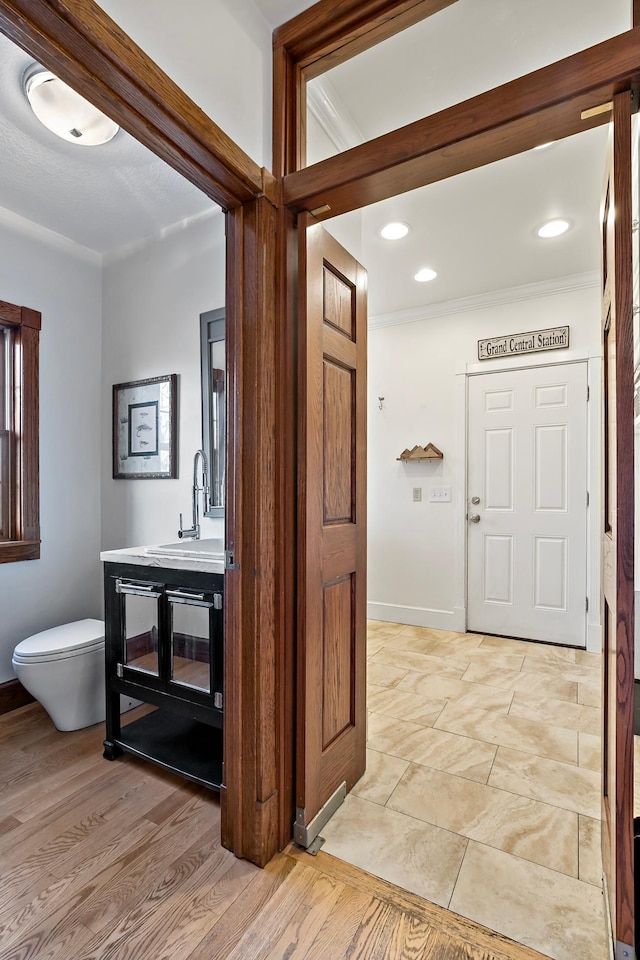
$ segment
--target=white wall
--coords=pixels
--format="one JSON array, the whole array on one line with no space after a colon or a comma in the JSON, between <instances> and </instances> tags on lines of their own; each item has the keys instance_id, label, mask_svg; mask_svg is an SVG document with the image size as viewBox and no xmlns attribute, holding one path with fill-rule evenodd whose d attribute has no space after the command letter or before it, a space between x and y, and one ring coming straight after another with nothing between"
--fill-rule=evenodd
<instances>
[{"instance_id":1,"label":"white wall","mask_svg":"<svg viewBox=\"0 0 640 960\"><path fill-rule=\"evenodd\" d=\"M519 301L510 295L508 301L449 313L437 317L432 307L428 319L376 327L369 331L368 562L369 615L381 619L455 630L464 629L464 552L460 546L464 536L465 494L465 424L464 373L468 370L488 370L521 365L600 356L600 305L597 285L549 295L547 287L538 288L548 294ZM514 358L477 364L477 339L566 324L570 325L571 349L524 357L515 364ZM396 460L404 449L433 442L445 455L435 462L401 463ZM451 503L429 503L427 497L431 485L446 485L452 488ZM423 502L412 502L412 488L422 486Z\"/></svg>"},{"instance_id":2,"label":"white wall","mask_svg":"<svg viewBox=\"0 0 640 960\"><path fill-rule=\"evenodd\" d=\"M271 98L272 44L270 27L251 0L158 0L151 4L145 0L100 0L99 4L163 71L259 165L271 168Z\"/></svg>"},{"instance_id":3,"label":"white wall","mask_svg":"<svg viewBox=\"0 0 640 960\"><path fill-rule=\"evenodd\" d=\"M100 546L100 427L102 415L99 395L101 335L101 288L99 256L6 211L0 209L0 298L42 312L42 330L40 342L40 479L41 559L0 565L0 683L13 678L11 656L15 643L36 632L69 620L99 616L101 585L98 557Z\"/></svg>"},{"instance_id":4,"label":"white wall","mask_svg":"<svg viewBox=\"0 0 640 960\"><path fill-rule=\"evenodd\" d=\"M200 314L225 305L225 255L224 216L214 208L211 213L176 226L137 249L125 251L105 263L103 273L103 357L102 376L103 444L102 549L163 543L177 540L179 511L183 513L185 526L191 526L191 498L193 454L202 444L200 358ZM174 373L178 374L178 480L112 480L112 433L111 400L113 384ZM223 536L223 520L203 520L202 536Z\"/></svg>"}]
</instances>

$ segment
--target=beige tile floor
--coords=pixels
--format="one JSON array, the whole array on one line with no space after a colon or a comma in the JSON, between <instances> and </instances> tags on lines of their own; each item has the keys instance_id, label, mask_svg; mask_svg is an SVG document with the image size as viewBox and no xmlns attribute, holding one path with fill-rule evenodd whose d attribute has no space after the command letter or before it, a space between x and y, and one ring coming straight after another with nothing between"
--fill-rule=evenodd
<instances>
[{"instance_id":1,"label":"beige tile floor","mask_svg":"<svg viewBox=\"0 0 640 960\"><path fill-rule=\"evenodd\" d=\"M600 657L583 652L513 639L447 632L370 620L369 628L367 772L323 831L325 851L527 945L556 960L607 960L600 849Z\"/></svg>"}]
</instances>

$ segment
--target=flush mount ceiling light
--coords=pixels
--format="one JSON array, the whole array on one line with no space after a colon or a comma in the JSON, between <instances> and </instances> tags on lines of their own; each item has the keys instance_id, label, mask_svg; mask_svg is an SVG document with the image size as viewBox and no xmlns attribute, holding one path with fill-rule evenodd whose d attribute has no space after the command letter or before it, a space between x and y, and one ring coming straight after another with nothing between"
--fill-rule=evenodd
<instances>
[{"instance_id":1,"label":"flush mount ceiling light","mask_svg":"<svg viewBox=\"0 0 640 960\"><path fill-rule=\"evenodd\" d=\"M427 267L421 269L415 274L414 279L419 282L428 282L434 280L437 276L437 272Z\"/></svg>"},{"instance_id":2,"label":"flush mount ceiling light","mask_svg":"<svg viewBox=\"0 0 640 960\"><path fill-rule=\"evenodd\" d=\"M545 150L555 145L555 141L550 141L552 142L548 142L540 144L533 148L535 150Z\"/></svg>"},{"instance_id":3,"label":"flush mount ceiling light","mask_svg":"<svg viewBox=\"0 0 640 960\"><path fill-rule=\"evenodd\" d=\"M398 221L388 223L381 228L379 232L384 239L391 240L396 240L404 238L409 232L410 228L407 223Z\"/></svg>"},{"instance_id":4,"label":"flush mount ceiling light","mask_svg":"<svg viewBox=\"0 0 640 960\"><path fill-rule=\"evenodd\" d=\"M536 232L537 236L544 239L557 237L568 231L570 227L570 222L564 219L554 219L545 223L538 228Z\"/></svg>"},{"instance_id":5,"label":"flush mount ceiling light","mask_svg":"<svg viewBox=\"0 0 640 960\"><path fill-rule=\"evenodd\" d=\"M48 129L59 137L69 142L90 146L104 144L111 140L118 131L119 126L53 74L38 64L34 64L25 73L23 81L25 92L34 114Z\"/></svg>"}]
</instances>

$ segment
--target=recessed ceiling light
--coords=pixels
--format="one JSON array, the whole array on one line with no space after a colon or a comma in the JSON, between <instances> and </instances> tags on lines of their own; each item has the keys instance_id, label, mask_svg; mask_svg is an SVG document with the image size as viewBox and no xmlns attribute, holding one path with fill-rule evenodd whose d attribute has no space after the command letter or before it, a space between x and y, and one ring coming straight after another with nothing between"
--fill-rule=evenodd
<instances>
[{"instance_id":1,"label":"recessed ceiling light","mask_svg":"<svg viewBox=\"0 0 640 960\"><path fill-rule=\"evenodd\" d=\"M554 219L545 223L536 230L537 236L541 238L555 238L565 233L570 227L569 221L562 219Z\"/></svg>"},{"instance_id":2,"label":"recessed ceiling light","mask_svg":"<svg viewBox=\"0 0 640 960\"><path fill-rule=\"evenodd\" d=\"M545 150L551 147L555 144L555 141L550 141L552 142L548 142L541 144L540 144L533 148L535 150Z\"/></svg>"},{"instance_id":3,"label":"recessed ceiling light","mask_svg":"<svg viewBox=\"0 0 640 960\"><path fill-rule=\"evenodd\" d=\"M434 280L437 276L437 272L427 267L421 269L415 274L414 279L419 282L428 282Z\"/></svg>"},{"instance_id":4,"label":"recessed ceiling light","mask_svg":"<svg viewBox=\"0 0 640 960\"><path fill-rule=\"evenodd\" d=\"M384 239L391 240L396 240L404 238L409 232L410 228L407 223L398 221L388 223L381 228L379 232Z\"/></svg>"},{"instance_id":5,"label":"recessed ceiling light","mask_svg":"<svg viewBox=\"0 0 640 960\"><path fill-rule=\"evenodd\" d=\"M34 114L50 131L66 141L82 145L99 145L110 141L119 130L118 125L82 97L66 84L39 64L35 64L26 71L23 81L25 92Z\"/></svg>"}]
</instances>

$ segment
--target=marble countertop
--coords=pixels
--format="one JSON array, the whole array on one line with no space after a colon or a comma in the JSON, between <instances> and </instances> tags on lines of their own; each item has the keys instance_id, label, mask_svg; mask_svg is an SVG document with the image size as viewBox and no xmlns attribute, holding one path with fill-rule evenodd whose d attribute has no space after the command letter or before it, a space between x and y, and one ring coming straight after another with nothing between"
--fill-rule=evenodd
<instances>
[{"instance_id":1,"label":"marble countertop","mask_svg":"<svg viewBox=\"0 0 640 960\"><path fill-rule=\"evenodd\" d=\"M151 545L104 551L100 555L101 561L112 563L123 563L157 568L174 569L210 573L224 574L225 564L224 558L198 557L174 555L156 554L148 551L158 551L160 547Z\"/></svg>"}]
</instances>

